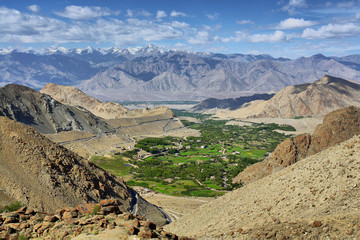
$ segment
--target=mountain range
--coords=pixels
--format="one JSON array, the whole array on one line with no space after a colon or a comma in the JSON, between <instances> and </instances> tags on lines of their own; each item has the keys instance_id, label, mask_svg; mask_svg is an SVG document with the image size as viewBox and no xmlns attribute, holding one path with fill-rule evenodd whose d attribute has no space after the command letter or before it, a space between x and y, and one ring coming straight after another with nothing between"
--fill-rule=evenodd
<instances>
[{"instance_id":1,"label":"mountain range","mask_svg":"<svg viewBox=\"0 0 360 240\"><path fill-rule=\"evenodd\" d=\"M203 100L210 97L225 98L244 96L260 93L268 93L275 92L286 86L312 82L327 74L357 81L360 81L360 55L354 55L342 57L329 57L319 54L309 57L302 57L297 59L275 58L268 55L236 54L223 54L203 52L193 52L177 50L165 50L151 44L143 48L120 50L116 48L102 49L95 49L90 47L83 49L67 49L63 48L39 51L0 50L0 84L17 83L39 89L49 82L59 84L76 86L86 93L101 100Z\"/></svg>"}]
</instances>

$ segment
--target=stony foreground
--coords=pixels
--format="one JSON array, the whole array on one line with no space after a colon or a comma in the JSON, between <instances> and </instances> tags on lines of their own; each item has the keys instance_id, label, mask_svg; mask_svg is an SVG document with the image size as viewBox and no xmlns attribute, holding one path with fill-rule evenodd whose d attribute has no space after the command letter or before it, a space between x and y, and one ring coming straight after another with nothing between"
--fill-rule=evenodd
<instances>
[{"instance_id":1,"label":"stony foreground","mask_svg":"<svg viewBox=\"0 0 360 240\"><path fill-rule=\"evenodd\" d=\"M122 213L119 208L120 202L116 200L108 199L102 201L98 204L87 203L78 205L75 209L70 207L58 210L54 214L50 214L39 212L23 207L13 212L0 214L0 239L18 239L21 237L25 238L56 239L71 239L77 236L80 239L96 238L97 234L102 239L101 235L104 230L116 232L116 239L130 239L135 237L142 238L177 239L181 239L185 240L191 238L179 237L174 234L163 231L162 227L157 227L155 223L146 220L142 217L133 215L129 213Z\"/></svg>"}]
</instances>

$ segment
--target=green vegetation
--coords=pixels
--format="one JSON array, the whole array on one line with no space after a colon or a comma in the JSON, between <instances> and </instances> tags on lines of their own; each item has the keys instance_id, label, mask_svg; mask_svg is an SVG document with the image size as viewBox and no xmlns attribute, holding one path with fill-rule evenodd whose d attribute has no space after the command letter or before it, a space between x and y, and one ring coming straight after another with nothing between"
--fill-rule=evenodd
<instances>
[{"instance_id":1,"label":"green vegetation","mask_svg":"<svg viewBox=\"0 0 360 240\"><path fill-rule=\"evenodd\" d=\"M130 173L131 168L132 168L130 164L124 160L123 161L123 156L119 155L114 155L113 158L109 158L101 156L92 156L89 160L105 170L108 171L117 176L128 176ZM124 155L123 153L124 156L129 156L129 155L127 151ZM133 155L130 154L130 156L135 156Z\"/></svg>"},{"instance_id":2,"label":"green vegetation","mask_svg":"<svg viewBox=\"0 0 360 240\"><path fill-rule=\"evenodd\" d=\"M93 157L91 161L118 176L128 177L127 184L131 186L139 186L167 194L179 196L215 196L222 195L227 191L240 187L242 184L233 184L231 180L248 166L262 160L287 136L274 130L291 131L296 130L291 126L274 124L254 123L250 126L243 126L227 125L227 121L209 119L209 115L176 110L172 110L179 116L186 116L196 118L198 123L183 121L186 126L201 131L201 137L192 136L183 138L172 137L156 138L147 138L139 140L135 145L135 149L122 153L116 153L113 159L102 157ZM124 157L128 158L128 162L124 161Z\"/></svg>"},{"instance_id":3,"label":"green vegetation","mask_svg":"<svg viewBox=\"0 0 360 240\"><path fill-rule=\"evenodd\" d=\"M0 213L5 212L10 212L18 210L19 208L23 206L23 204L21 202L17 201L11 204L7 205L6 205L2 207L0 205Z\"/></svg>"}]
</instances>

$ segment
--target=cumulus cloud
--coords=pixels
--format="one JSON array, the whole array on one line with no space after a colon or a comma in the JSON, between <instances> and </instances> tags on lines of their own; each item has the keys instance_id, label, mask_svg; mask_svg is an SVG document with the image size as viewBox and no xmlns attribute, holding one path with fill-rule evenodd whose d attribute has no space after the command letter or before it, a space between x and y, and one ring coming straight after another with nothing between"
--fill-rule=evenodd
<instances>
[{"instance_id":1,"label":"cumulus cloud","mask_svg":"<svg viewBox=\"0 0 360 240\"><path fill-rule=\"evenodd\" d=\"M235 24L241 25L250 24L254 24L254 22L250 20L240 20L235 22L237 23Z\"/></svg>"},{"instance_id":2,"label":"cumulus cloud","mask_svg":"<svg viewBox=\"0 0 360 240\"><path fill-rule=\"evenodd\" d=\"M55 12L56 15L66 18L78 20L84 20L106 16L115 15L119 14L118 12L114 12L114 13L107 8L97 7L82 6L70 5L71 6L67 6L63 12Z\"/></svg>"},{"instance_id":3,"label":"cumulus cloud","mask_svg":"<svg viewBox=\"0 0 360 240\"><path fill-rule=\"evenodd\" d=\"M172 10L174 11L171 11L170 16L173 17L185 17L188 15L185 13L176 11Z\"/></svg>"},{"instance_id":4,"label":"cumulus cloud","mask_svg":"<svg viewBox=\"0 0 360 240\"><path fill-rule=\"evenodd\" d=\"M113 18L109 19L99 18L92 22L84 21L78 21L70 24L62 20L31 14L22 13L17 10L4 7L0 7L0 42L23 43L51 43L55 44L59 43L82 42L111 42L115 44L135 44L140 42L179 39L183 39L186 34L183 29L188 26L184 23L176 22L165 23L148 20L143 20L132 18L123 21Z\"/></svg>"},{"instance_id":5,"label":"cumulus cloud","mask_svg":"<svg viewBox=\"0 0 360 240\"><path fill-rule=\"evenodd\" d=\"M34 4L35 5L31 5L27 7L27 9L35 13L41 12L40 11L40 7L38 5Z\"/></svg>"},{"instance_id":6,"label":"cumulus cloud","mask_svg":"<svg viewBox=\"0 0 360 240\"><path fill-rule=\"evenodd\" d=\"M317 39L334 38L338 38L351 37L355 36L360 35L360 27L359 25L354 23L338 24L333 24L331 23L329 24L316 29L310 28L305 29L303 32L302 37L308 39Z\"/></svg>"},{"instance_id":7,"label":"cumulus cloud","mask_svg":"<svg viewBox=\"0 0 360 240\"><path fill-rule=\"evenodd\" d=\"M159 19L163 18L167 16L166 12L162 10L158 10L156 16L157 19Z\"/></svg>"},{"instance_id":8,"label":"cumulus cloud","mask_svg":"<svg viewBox=\"0 0 360 240\"><path fill-rule=\"evenodd\" d=\"M276 27L279 29L288 29L303 28L312 26L317 24L317 23L313 21L305 20L303 18L299 19L293 18L288 18L288 19L281 21L279 25Z\"/></svg>"}]
</instances>

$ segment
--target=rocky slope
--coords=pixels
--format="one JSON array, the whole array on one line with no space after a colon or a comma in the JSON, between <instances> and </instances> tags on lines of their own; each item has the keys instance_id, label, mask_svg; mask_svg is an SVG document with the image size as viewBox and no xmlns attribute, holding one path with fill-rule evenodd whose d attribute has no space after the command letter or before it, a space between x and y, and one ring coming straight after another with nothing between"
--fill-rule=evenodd
<instances>
[{"instance_id":1,"label":"rocky slope","mask_svg":"<svg viewBox=\"0 0 360 240\"><path fill-rule=\"evenodd\" d=\"M201 207L166 227L166 230L179 234L186 234L190 236L196 236L196 239L323 239L355 239L360 238L360 189L359 183L360 179L360 136L358 135L347 141L304 159L288 167L256 181L250 183L239 189L229 193Z\"/></svg>"},{"instance_id":2,"label":"rocky slope","mask_svg":"<svg viewBox=\"0 0 360 240\"><path fill-rule=\"evenodd\" d=\"M342 79L333 77L327 75L311 84L296 85L284 88L268 101L259 101L251 103L249 106L230 112L218 113L217 116L222 117L261 118L293 118L299 116L305 116L324 115L339 108L350 106L360 106L360 84Z\"/></svg>"},{"instance_id":3,"label":"rocky slope","mask_svg":"<svg viewBox=\"0 0 360 240\"><path fill-rule=\"evenodd\" d=\"M330 147L340 143L356 135L360 134L360 108L352 107L348 107L334 111L325 116L322 124L318 125L312 135L306 134L287 139L278 145L272 154L261 162L255 164L248 167L236 177L232 180L235 182L241 182L245 184L249 182L254 181L293 164L303 159L308 156L312 155Z\"/></svg>"},{"instance_id":4,"label":"rocky slope","mask_svg":"<svg viewBox=\"0 0 360 240\"><path fill-rule=\"evenodd\" d=\"M101 117L105 119L110 119L123 117L129 110L121 105L117 103L111 102L102 102L84 93L76 87L59 85L52 83L47 83L39 92L49 95L56 100L62 103L71 105L84 107L86 109L91 112L95 115Z\"/></svg>"},{"instance_id":5,"label":"rocky slope","mask_svg":"<svg viewBox=\"0 0 360 240\"><path fill-rule=\"evenodd\" d=\"M113 128L101 119L90 112L86 110L62 104L49 96L27 87L19 85L11 84L0 89L0 116L5 116L33 127L40 133L55 133L63 131L69 131L73 130L84 131L91 133L96 133L113 131Z\"/></svg>"},{"instance_id":6,"label":"rocky slope","mask_svg":"<svg viewBox=\"0 0 360 240\"><path fill-rule=\"evenodd\" d=\"M259 100L269 100L272 96L273 98L274 94L254 94L254 95L235 98L223 99L209 98L200 102L200 103L193 107L192 109L198 111L206 110L216 108L221 109L225 109L229 108L230 110L234 110L239 108L244 104L252 101Z\"/></svg>"},{"instance_id":7,"label":"rocky slope","mask_svg":"<svg viewBox=\"0 0 360 240\"><path fill-rule=\"evenodd\" d=\"M74 208L70 207L57 210L55 214L51 214L35 211L27 207L23 207L13 212L0 214L0 239L20 239L20 236L27 239L33 238L58 239L115 239L144 238L179 239L177 235L171 233L165 232L162 228L140 216L135 216L129 213L123 212L119 209L120 202L113 199L106 199L97 204L91 203L80 204ZM182 240L189 240L191 238L181 237Z\"/></svg>"},{"instance_id":8,"label":"rocky slope","mask_svg":"<svg viewBox=\"0 0 360 240\"><path fill-rule=\"evenodd\" d=\"M120 203L119 207L121 211L126 212L130 211L133 207L134 203L138 203L136 209L137 214L146 216L153 221L164 224L166 221L162 213L155 207L149 204L140 198L135 196L122 180L111 175L74 153L61 146L56 144L35 131L35 129L18 122L9 119L5 117L0 117L0 187L5 194L29 207L39 211L53 212L57 209L70 206L74 207L81 203L92 202L98 202L102 199L111 198L117 199Z\"/></svg>"},{"instance_id":9,"label":"rocky slope","mask_svg":"<svg viewBox=\"0 0 360 240\"><path fill-rule=\"evenodd\" d=\"M124 107L118 103L112 102L101 102L97 99L90 96L86 94L77 88L76 87L59 85L51 83L48 83L39 91L50 96L56 100L62 103L74 106L78 106L84 108L92 113L97 116L106 119L116 119L137 118L138 120L143 117L166 115L165 119L166 118L172 118L176 116L173 113L169 108L165 107L160 107L152 109L147 108L141 109L130 110Z\"/></svg>"}]
</instances>

